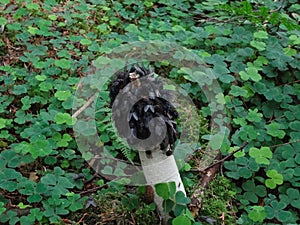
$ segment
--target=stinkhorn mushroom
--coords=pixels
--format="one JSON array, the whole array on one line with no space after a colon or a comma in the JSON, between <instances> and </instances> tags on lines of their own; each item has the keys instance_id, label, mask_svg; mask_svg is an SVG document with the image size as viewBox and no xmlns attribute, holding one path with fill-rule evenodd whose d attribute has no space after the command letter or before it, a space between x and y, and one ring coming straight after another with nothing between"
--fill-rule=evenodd
<instances>
[{"instance_id":1,"label":"stinkhorn mushroom","mask_svg":"<svg viewBox=\"0 0 300 225\"><path fill-rule=\"evenodd\" d=\"M177 191L182 191L185 195L185 190L179 173L173 153L176 141L179 135L177 124L178 114L172 102L174 97L168 90L164 90L163 85L160 79L154 77L154 73L150 70L134 64L130 69L125 68L124 71L117 72L115 80L110 84L110 91L111 105L113 114L113 118L117 130L120 136L126 139L129 146L138 150L139 155L143 171L147 184L153 186L159 183L164 183L172 181L176 183ZM165 216L163 210L163 200L155 193L154 200L162 216Z\"/></svg>"}]
</instances>

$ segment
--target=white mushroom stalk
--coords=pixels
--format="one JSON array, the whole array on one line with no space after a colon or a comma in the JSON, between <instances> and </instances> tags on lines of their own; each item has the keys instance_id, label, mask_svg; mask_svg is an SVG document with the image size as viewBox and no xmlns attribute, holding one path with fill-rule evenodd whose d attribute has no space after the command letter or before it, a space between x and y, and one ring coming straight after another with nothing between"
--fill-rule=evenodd
<instances>
[{"instance_id":1,"label":"white mushroom stalk","mask_svg":"<svg viewBox=\"0 0 300 225\"><path fill-rule=\"evenodd\" d=\"M156 184L161 183L175 182L177 191L182 191L186 195L185 189L180 176L175 159L174 155L167 156L161 151L157 150L151 152L151 157L144 151L139 151L139 155L141 162L144 174L147 184L152 186L153 190ZM155 193L154 200L156 204L161 215L166 218L169 217L164 213L163 204L163 199Z\"/></svg>"}]
</instances>

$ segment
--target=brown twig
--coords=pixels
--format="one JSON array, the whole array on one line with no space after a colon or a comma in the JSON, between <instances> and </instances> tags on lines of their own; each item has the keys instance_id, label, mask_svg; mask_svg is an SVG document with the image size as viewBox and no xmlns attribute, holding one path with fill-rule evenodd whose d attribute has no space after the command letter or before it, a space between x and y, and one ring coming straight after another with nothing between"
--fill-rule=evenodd
<instances>
[{"instance_id":1,"label":"brown twig","mask_svg":"<svg viewBox=\"0 0 300 225\"><path fill-rule=\"evenodd\" d=\"M206 187L210 181L214 178L219 168L218 164L214 164L216 163L212 164L209 168L205 169L206 172L204 176L202 177L201 182L201 186L202 188L206 188ZM223 155L219 152L217 156L216 155L215 160L220 160L222 156Z\"/></svg>"},{"instance_id":2,"label":"brown twig","mask_svg":"<svg viewBox=\"0 0 300 225\"><path fill-rule=\"evenodd\" d=\"M91 182L95 179L97 178L101 178L102 177L98 174L96 173L92 176L93 177L89 179L85 181L84 180L84 184L87 184Z\"/></svg>"},{"instance_id":3,"label":"brown twig","mask_svg":"<svg viewBox=\"0 0 300 225\"><path fill-rule=\"evenodd\" d=\"M297 140L285 143L274 145L269 148L274 148L286 145L295 143L300 142L300 139Z\"/></svg>"},{"instance_id":4,"label":"brown twig","mask_svg":"<svg viewBox=\"0 0 300 225\"><path fill-rule=\"evenodd\" d=\"M285 0L281 0L280 4L278 8L273 10L270 10L270 13L273 13L281 10L284 4Z\"/></svg>"},{"instance_id":5,"label":"brown twig","mask_svg":"<svg viewBox=\"0 0 300 225\"><path fill-rule=\"evenodd\" d=\"M228 155L222 159L221 160L221 155L220 151L219 153L215 158L215 160L219 160L218 161L212 164L203 170L201 170L201 172L205 171L206 172L204 176L202 178L199 186L193 193L191 197L191 203L189 204L189 208L191 212L194 217L198 216L199 212L199 211L202 207L202 199L204 195L205 189L210 181L211 181L217 172L219 168L219 164L223 162L237 152L243 149L248 143L249 142L246 142L242 144L242 146L232 152Z\"/></svg>"},{"instance_id":6,"label":"brown twig","mask_svg":"<svg viewBox=\"0 0 300 225\"><path fill-rule=\"evenodd\" d=\"M88 215L88 213L84 213L83 215L77 223L78 224L82 223L84 218Z\"/></svg>"},{"instance_id":7,"label":"brown twig","mask_svg":"<svg viewBox=\"0 0 300 225\"><path fill-rule=\"evenodd\" d=\"M78 224L76 222L68 219L63 218L62 221L64 224Z\"/></svg>"},{"instance_id":8,"label":"brown twig","mask_svg":"<svg viewBox=\"0 0 300 225\"><path fill-rule=\"evenodd\" d=\"M295 80L297 81L287 82L289 83L284 83L278 86L280 86L288 85L298 83L300 82L300 80Z\"/></svg>"},{"instance_id":9,"label":"brown twig","mask_svg":"<svg viewBox=\"0 0 300 225\"><path fill-rule=\"evenodd\" d=\"M103 184L105 185L98 186L94 188L89 189L84 191L79 192L80 196L81 195L89 193L92 193L98 190L102 190L101 189L109 186L107 184Z\"/></svg>"},{"instance_id":10,"label":"brown twig","mask_svg":"<svg viewBox=\"0 0 300 225\"><path fill-rule=\"evenodd\" d=\"M97 91L93 96L92 95L90 99L88 99L88 100L85 104L72 115L72 118L75 118L83 112L93 101L97 94Z\"/></svg>"},{"instance_id":11,"label":"brown twig","mask_svg":"<svg viewBox=\"0 0 300 225\"><path fill-rule=\"evenodd\" d=\"M229 154L220 160L212 164L204 169L202 170L205 171L215 166L216 165L217 165L223 162L229 158L237 152L245 148L248 143L249 142L244 142L241 147L240 147Z\"/></svg>"}]
</instances>

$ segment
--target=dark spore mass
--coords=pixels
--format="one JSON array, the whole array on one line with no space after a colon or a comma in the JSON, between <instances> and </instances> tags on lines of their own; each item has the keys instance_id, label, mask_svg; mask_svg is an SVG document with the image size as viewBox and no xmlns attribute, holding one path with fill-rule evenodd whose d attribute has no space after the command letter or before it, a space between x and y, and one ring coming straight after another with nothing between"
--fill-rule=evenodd
<instances>
[{"instance_id":1,"label":"dark spore mass","mask_svg":"<svg viewBox=\"0 0 300 225\"><path fill-rule=\"evenodd\" d=\"M151 134L150 130L151 120L156 117L158 117L163 120L166 128L166 135L160 145L160 149L167 155L172 155L175 143L178 137L178 133L176 119L178 119L178 113L172 104L160 96L164 96L162 85L158 83L157 79L152 79L154 82L156 87L162 87L160 88L155 88L151 96L146 96L133 104L126 121L129 123L130 131L124 133L124 125L120 122L125 115L124 114L126 107L132 98L131 96L135 94L135 90L129 89L128 90L125 95L123 94L122 98L115 102L117 96L122 89L126 87L127 84L142 77L146 77L153 78L153 72L145 67L141 67L137 65L133 65L130 69L125 68L123 71L116 73L115 78L110 84L110 91L111 107L114 103L114 109L117 111L114 118L115 124L120 136L125 137L130 145L132 136L139 139L147 139ZM161 129L157 126L154 130L156 135L160 136ZM151 83L148 89L151 89ZM128 134L124 135L121 134Z\"/></svg>"}]
</instances>

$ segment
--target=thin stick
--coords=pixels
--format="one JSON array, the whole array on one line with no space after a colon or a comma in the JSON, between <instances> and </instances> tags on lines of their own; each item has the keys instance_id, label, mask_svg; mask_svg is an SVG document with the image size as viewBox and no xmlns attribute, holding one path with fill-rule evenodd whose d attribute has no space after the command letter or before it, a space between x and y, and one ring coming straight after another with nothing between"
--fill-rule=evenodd
<instances>
[{"instance_id":1,"label":"thin stick","mask_svg":"<svg viewBox=\"0 0 300 225\"><path fill-rule=\"evenodd\" d=\"M83 219L88 215L88 213L84 213L82 217L80 219L76 224L78 224L83 223Z\"/></svg>"},{"instance_id":2,"label":"thin stick","mask_svg":"<svg viewBox=\"0 0 300 225\"><path fill-rule=\"evenodd\" d=\"M223 162L227 159L229 158L237 152L245 148L248 143L249 142L244 142L241 147L240 147L229 154L220 160L212 164L204 169L203 171L205 171L213 167L218 164L222 163Z\"/></svg>"},{"instance_id":3,"label":"thin stick","mask_svg":"<svg viewBox=\"0 0 300 225\"><path fill-rule=\"evenodd\" d=\"M101 190L101 189L109 186L106 184L103 185L94 187L95 188L88 189L84 191L79 192L80 196L81 195L89 193L93 193L97 191L97 190Z\"/></svg>"},{"instance_id":4,"label":"thin stick","mask_svg":"<svg viewBox=\"0 0 300 225\"><path fill-rule=\"evenodd\" d=\"M286 145L295 143L300 142L300 138L299 140L295 140L290 142L279 144L271 146L270 148L274 148Z\"/></svg>"},{"instance_id":5,"label":"thin stick","mask_svg":"<svg viewBox=\"0 0 300 225\"><path fill-rule=\"evenodd\" d=\"M279 7L276 9L270 10L270 13L273 13L281 10L284 4L285 0L281 0Z\"/></svg>"},{"instance_id":6,"label":"thin stick","mask_svg":"<svg viewBox=\"0 0 300 225\"><path fill-rule=\"evenodd\" d=\"M94 99L97 94L97 91L85 104L72 115L72 118L75 118L79 115L92 103Z\"/></svg>"}]
</instances>

